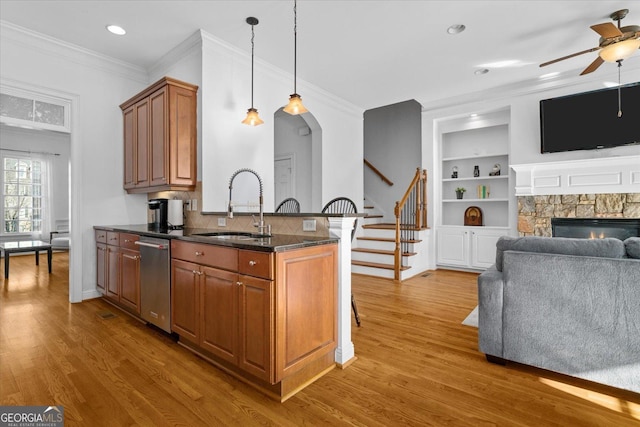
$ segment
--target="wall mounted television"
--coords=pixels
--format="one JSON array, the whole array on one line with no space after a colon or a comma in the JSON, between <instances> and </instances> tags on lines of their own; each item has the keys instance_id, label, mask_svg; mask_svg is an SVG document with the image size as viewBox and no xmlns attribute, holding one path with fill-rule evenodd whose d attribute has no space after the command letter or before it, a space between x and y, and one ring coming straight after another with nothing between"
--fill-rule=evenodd
<instances>
[{"instance_id":1,"label":"wall mounted television","mask_svg":"<svg viewBox=\"0 0 640 427\"><path fill-rule=\"evenodd\" d=\"M621 86L622 117L618 117L618 87L547 99L540 101L541 153L549 153L579 150L588 150L615 147L625 145L640 144L640 82Z\"/></svg>"}]
</instances>

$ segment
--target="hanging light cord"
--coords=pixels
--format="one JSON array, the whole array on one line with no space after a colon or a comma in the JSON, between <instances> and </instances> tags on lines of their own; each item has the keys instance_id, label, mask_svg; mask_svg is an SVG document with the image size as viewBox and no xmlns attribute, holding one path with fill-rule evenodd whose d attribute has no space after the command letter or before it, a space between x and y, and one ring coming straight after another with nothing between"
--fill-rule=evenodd
<instances>
[{"instance_id":1,"label":"hanging light cord","mask_svg":"<svg viewBox=\"0 0 640 427\"><path fill-rule=\"evenodd\" d=\"M294 93L297 93L296 74L297 76L297 2L298 1L294 0Z\"/></svg>"},{"instance_id":2,"label":"hanging light cord","mask_svg":"<svg viewBox=\"0 0 640 427\"><path fill-rule=\"evenodd\" d=\"M621 107L621 76L620 78L621 70L622 60L617 60L618 66L618 109L619 107L618 113L618 117L622 117L623 113Z\"/></svg>"},{"instance_id":3,"label":"hanging light cord","mask_svg":"<svg viewBox=\"0 0 640 427\"><path fill-rule=\"evenodd\" d=\"M254 26L252 23L251 28L251 81L251 107L253 110L254 104Z\"/></svg>"}]
</instances>

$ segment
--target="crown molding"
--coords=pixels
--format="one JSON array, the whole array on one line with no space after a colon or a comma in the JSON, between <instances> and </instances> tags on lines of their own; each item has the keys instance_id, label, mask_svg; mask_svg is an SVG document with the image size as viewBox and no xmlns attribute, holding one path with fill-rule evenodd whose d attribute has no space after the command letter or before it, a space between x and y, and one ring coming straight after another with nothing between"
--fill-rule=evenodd
<instances>
[{"instance_id":1,"label":"crown molding","mask_svg":"<svg viewBox=\"0 0 640 427\"><path fill-rule=\"evenodd\" d=\"M80 65L92 68L143 83L148 83L148 75L145 69L96 52L34 31L0 19L0 32L3 43L14 43L22 47L34 50L57 59L63 59Z\"/></svg>"},{"instance_id":2,"label":"crown molding","mask_svg":"<svg viewBox=\"0 0 640 427\"><path fill-rule=\"evenodd\" d=\"M200 54L203 42L202 43L203 38L201 34L202 30L198 30L186 39L166 53L148 69L150 75L158 75L159 71L165 70L185 57L195 52Z\"/></svg>"}]
</instances>

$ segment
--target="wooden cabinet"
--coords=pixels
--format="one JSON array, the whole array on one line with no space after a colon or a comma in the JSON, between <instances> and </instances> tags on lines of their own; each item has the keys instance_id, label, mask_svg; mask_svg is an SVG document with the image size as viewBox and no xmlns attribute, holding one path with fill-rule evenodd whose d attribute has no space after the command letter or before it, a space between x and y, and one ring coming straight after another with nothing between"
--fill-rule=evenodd
<instances>
[{"instance_id":1,"label":"wooden cabinet","mask_svg":"<svg viewBox=\"0 0 640 427\"><path fill-rule=\"evenodd\" d=\"M246 250L172 240L172 329L186 346L206 357L227 371L265 390L283 400L334 365L334 352L337 341L337 273L338 269L337 244L323 245L276 253Z\"/></svg>"},{"instance_id":2,"label":"wooden cabinet","mask_svg":"<svg viewBox=\"0 0 640 427\"><path fill-rule=\"evenodd\" d=\"M170 190L194 190L196 182L197 104L197 86L167 77L165 77L119 106L123 113L124 165L124 188L130 193L152 192Z\"/></svg>"},{"instance_id":3,"label":"wooden cabinet","mask_svg":"<svg viewBox=\"0 0 640 427\"><path fill-rule=\"evenodd\" d=\"M238 258L246 259L250 267L257 266L259 258L261 271L272 272L273 255L269 253L259 253L260 257L251 257L243 252L253 252L209 245L176 241L172 241L172 330L214 356L266 381L272 382L273 366L271 355L273 350L273 329L271 320L273 311L273 281L238 274Z\"/></svg>"},{"instance_id":4,"label":"wooden cabinet","mask_svg":"<svg viewBox=\"0 0 640 427\"><path fill-rule=\"evenodd\" d=\"M96 281L98 291L110 300L136 314L140 314L140 254L134 242L140 239L138 235L100 230L95 230L97 254L97 274Z\"/></svg>"}]
</instances>

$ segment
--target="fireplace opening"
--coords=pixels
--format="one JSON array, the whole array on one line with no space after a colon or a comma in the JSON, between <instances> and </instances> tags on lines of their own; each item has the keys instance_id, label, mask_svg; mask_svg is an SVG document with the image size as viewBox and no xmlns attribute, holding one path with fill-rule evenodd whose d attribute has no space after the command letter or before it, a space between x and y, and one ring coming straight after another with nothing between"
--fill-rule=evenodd
<instances>
[{"instance_id":1,"label":"fireplace opening","mask_svg":"<svg viewBox=\"0 0 640 427\"><path fill-rule=\"evenodd\" d=\"M640 219L616 218L551 218L552 237L563 237L593 239L610 237L624 240L630 237L640 237Z\"/></svg>"}]
</instances>

